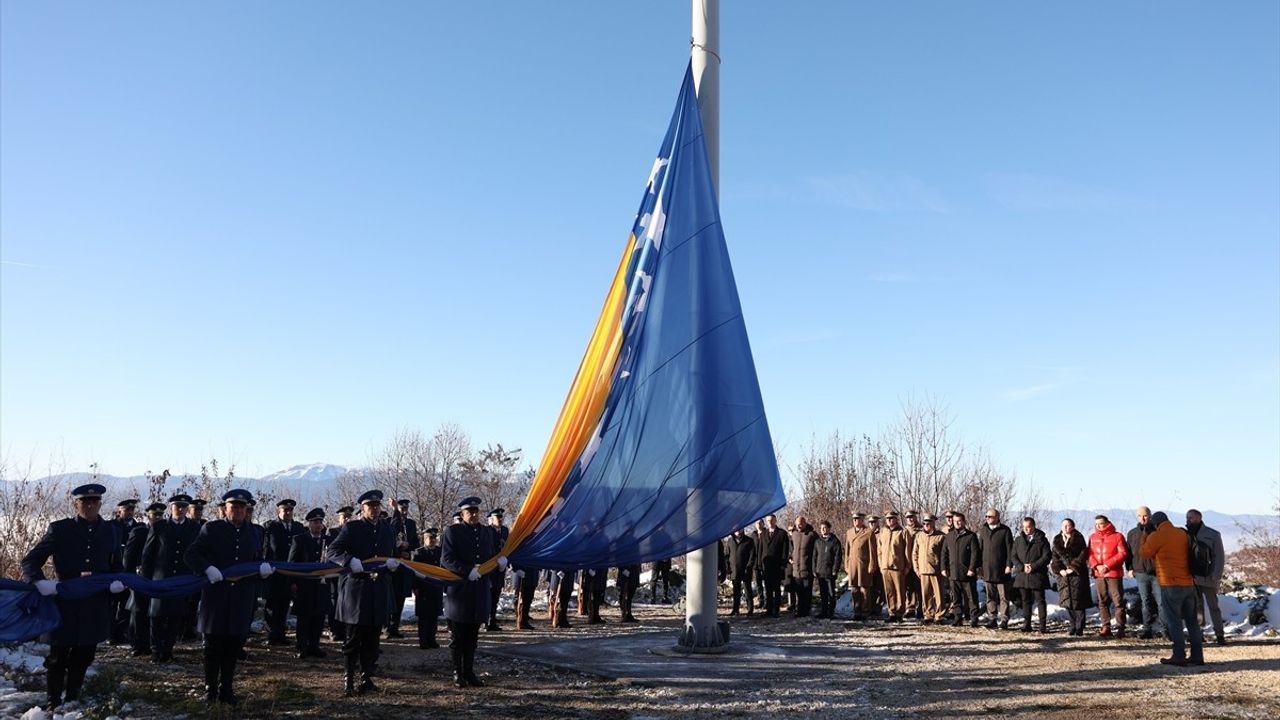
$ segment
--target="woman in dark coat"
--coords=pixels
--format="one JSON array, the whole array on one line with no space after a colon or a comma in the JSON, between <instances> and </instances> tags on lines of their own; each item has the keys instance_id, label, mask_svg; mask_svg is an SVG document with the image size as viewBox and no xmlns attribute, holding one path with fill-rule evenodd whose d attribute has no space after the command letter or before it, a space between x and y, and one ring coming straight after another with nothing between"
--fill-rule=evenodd
<instances>
[{"instance_id":1,"label":"woman in dark coat","mask_svg":"<svg viewBox=\"0 0 1280 720\"><path fill-rule=\"evenodd\" d=\"M1039 629L1042 634L1046 632L1046 623L1047 611L1045 592L1049 585L1048 568L1052 558L1052 551L1044 533L1037 529L1033 518L1027 517L1022 520L1022 531L1013 539L1011 559L1014 575L1013 586L1021 591L1022 603L1024 611L1023 632L1029 632L1031 628L1031 613L1033 606L1039 609Z\"/></svg>"},{"instance_id":2,"label":"woman in dark coat","mask_svg":"<svg viewBox=\"0 0 1280 720\"><path fill-rule=\"evenodd\" d=\"M1050 569L1056 577L1060 605L1069 611L1071 618L1070 635L1083 636L1086 611L1094 605L1091 594L1089 564L1089 546L1083 535L1077 531L1073 519L1063 519L1062 532L1054 537Z\"/></svg>"}]
</instances>

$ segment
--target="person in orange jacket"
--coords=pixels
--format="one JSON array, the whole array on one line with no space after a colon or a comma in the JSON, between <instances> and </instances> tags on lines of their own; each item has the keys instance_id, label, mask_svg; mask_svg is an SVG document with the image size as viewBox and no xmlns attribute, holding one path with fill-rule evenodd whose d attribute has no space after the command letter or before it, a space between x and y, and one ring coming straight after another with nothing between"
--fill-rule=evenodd
<instances>
[{"instance_id":1,"label":"person in orange jacket","mask_svg":"<svg viewBox=\"0 0 1280 720\"><path fill-rule=\"evenodd\" d=\"M1160 659L1160 663L1175 666L1204 665L1202 628L1197 619L1196 607L1198 600L1194 580L1190 572L1188 558L1188 535L1186 531L1173 525L1164 512L1157 512L1151 516L1151 524L1156 528L1144 537L1140 551L1141 557L1154 561L1162 599L1163 620L1172 642L1172 656ZM1186 634L1190 637L1191 652L1189 660L1186 654ZM1184 623L1187 631L1184 636Z\"/></svg>"},{"instance_id":2,"label":"person in orange jacket","mask_svg":"<svg viewBox=\"0 0 1280 720\"><path fill-rule=\"evenodd\" d=\"M1110 610L1113 605L1117 625L1116 638L1124 638L1127 612L1123 592L1123 579L1128 549L1123 535L1119 533L1104 514L1095 517L1095 531L1089 539L1091 575L1095 578L1101 627L1098 634L1103 637L1111 637Z\"/></svg>"}]
</instances>

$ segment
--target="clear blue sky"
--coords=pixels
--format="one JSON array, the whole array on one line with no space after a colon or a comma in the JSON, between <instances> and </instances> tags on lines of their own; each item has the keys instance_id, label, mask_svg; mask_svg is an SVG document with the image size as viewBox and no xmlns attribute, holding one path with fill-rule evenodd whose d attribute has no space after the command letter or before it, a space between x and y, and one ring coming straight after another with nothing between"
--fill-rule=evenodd
<instances>
[{"instance_id":1,"label":"clear blue sky","mask_svg":"<svg viewBox=\"0 0 1280 720\"><path fill-rule=\"evenodd\" d=\"M601 301L673 105L688 55L688 2L648 3L2 3L0 13L0 444L9 462L56 453L74 470L97 460L112 474L195 467L212 454L254 475L309 461L360 464L397 429L458 421L477 441L522 446L536 464ZM964 436L987 443L998 461L1040 484L1055 504L1102 507L1127 503L1258 511L1280 475L1280 4L1271 2L1123 4L723 3L722 211L773 432L793 458L813 434L871 432L894 419L908 394L933 393L948 403Z\"/></svg>"}]
</instances>

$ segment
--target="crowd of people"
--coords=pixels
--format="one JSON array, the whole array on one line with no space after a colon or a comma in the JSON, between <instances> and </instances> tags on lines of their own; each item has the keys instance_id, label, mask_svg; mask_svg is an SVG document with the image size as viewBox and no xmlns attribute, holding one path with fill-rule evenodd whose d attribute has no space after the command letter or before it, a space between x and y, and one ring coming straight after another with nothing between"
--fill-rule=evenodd
<instances>
[{"instance_id":1,"label":"crowd of people","mask_svg":"<svg viewBox=\"0 0 1280 720\"><path fill-rule=\"evenodd\" d=\"M343 650L346 695L374 693L381 637L402 638L401 619L408 596L414 596L419 648L438 649L437 630L441 616L448 626L454 683L459 687L483 685L473 668L479 631L500 632L498 606L510 573L517 630L533 629L531 609L544 580L549 625L566 629L575 614L589 624L602 623L610 567L546 571L497 559L497 567L483 574L480 566L500 552L508 537L503 508L493 508L482 523L479 497L462 498L450 526L418 528L407 500L392 499L386 512L381 491L368 490L353 505L338 508L333 526L321 507L295 521L296 502L287 498L276 503L274 518L261 525L253 519L256 502L249 490L233 489L222 497L211 520L205 518L206 501L178 494L137 514L138 500L121 500L110 520L100 515L104 486L89 483L73 490L74 516L54 522L21 564L25 578L57 603L63 622L51 635L46 679L49 708L78 699L99 643L132 644L132 655L170 663L176 642L202 640L207 701L237 705L233 678L260 609L268 645L295 645L298 659L326 657L320 643L326 629ZM991 509L975 532L962 512L947 511L941 520L930 513L889 511L882 518L857 512L842 541L827 520L814 527L801 515L784 531L773 514L720 542L720 580L730 592L731 616L743 614L780 617L784 604L792 615L834 619L836 599L848 589L854 620L981 625L984 617L976 585L983 582L986 628L1008 630L1016 608L1021 608L1021 631L1047 632L1046 591L1054 587L1071 618L1069 634L1082 636L1096 590L1101 636L1123 638L1127 632L1123 577L1134 577L1139 593L1140 638L1152 638L1159 618L1174 647L1166 665L1203 665L1202 613L1207 605L1219 644L1225 641L1216 592L1225 563L1221 536L1188 510L1185 530L1143 506L1126 536L1101 514L1087 539L1068 518L1051 540L1027 517L1013 530ZM112 581L107 592L77 600L59 595L58 580L115 572L138 573L151 580L203 575L209 582L196 596L153 598ZM642 577L640 564L613 568L620 622L638 622L632 610ZM658 560L650 575L650 598L669 601L673 575L672 560ZM326 577L277 573L277 563L330 563L348 571ZM400 561L445 567L463 580L442 586ZM250 577L224 577L224 569L259 561ZM288 638L290 615L296 619L293 641ZM369 558L388 558L366 569ZM44 575L51 559L55 578Z\"/></svg>"}]
</instances>

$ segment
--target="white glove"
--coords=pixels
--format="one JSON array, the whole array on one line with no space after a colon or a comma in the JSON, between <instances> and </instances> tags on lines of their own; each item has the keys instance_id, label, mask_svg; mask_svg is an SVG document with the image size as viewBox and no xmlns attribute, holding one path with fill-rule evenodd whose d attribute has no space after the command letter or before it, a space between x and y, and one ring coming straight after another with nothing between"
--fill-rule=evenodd
<instances>
[{"instance_id":1,"label":"white glove","mask_svg":"<svg viewBox=\"0 0 1280 720\"><path fill-rule=\"evenodd\" d=\"M594 577L596 575L596 571L593 569L589 569L587 572L590 577Z\"/></svg>"},{"instance_id":2,"label":"white glove","mask_svg":"<svg viewBox=\"0 0 1280 720\"><path fill-rule=\"evenodd\" d=\"M482 577L478 566L473 568L469 574L469 580L474 581L479 581Z\"/></svg>"},{"instance_id":3,"label":"white glove","mask_svg":"<svg viewBox=\"0 0 1280 720\"><path fill-rule=\"evenodd\" d=\"M556 571L556 573L555 574L557 578L561 579L565 578L565 572L563 571Z\"/></svg>"},{"instance_id":4,"label":"white glove","mask_svg":"<svg viewBox=\"0 0 1280 720\"><path fill-rule=\"evenodd\" d=\"M624 578L629 577L631 571L627 570L622 570L620 574Z\"/></svg>"},{"instance_id":5,"label":"white glove","mask_svg":"<svg viewBox=\"0 0 1280 720\"><path fill-rule=\"evenodd\" d=\"M388 558L385 562L385 566L387 570L393 571L397 570L400 564L396 558Z\"/></svg>"},{"instance_id":6,"label":"white glove","mask_svg":"<svg viewBox=\"0 0 1280 720\"><path fill-rule=\"evenodd\" d=\"M57 593L56 587L59 582L55 580L44 579L42 580L37 580L34 584L41 595L46 596L51 596Z\"/></svg>"},{"instance_id":7,"label":"white glove","mask_svg":"<svg viewBox=\"0 0 1280 720\"><path fill-rule=\"evenodd\" d=\"M109 588L110 593L114 594L118 594L126 590L124 585L121 581L117 580L110 583Z\"/></svg>"},{"instance_id":8,"label":"white glove","mask_svg":"<svg viewBox=\"0 0 1280 720\"><path fill-rule=\"evenodd\" d=\"M509 563L508 559L504 556L499 556L497 559L497 565L500 571L504 571L508 568Z\"/></svg>"},{"instance_id":9,"label":"white glove","mask_svg":"<svg viewBox=\"0 0 1280 720\"><path fill-rule=\"evenodd\" d=\"M349 567L353 573L363 573L364 571L363 565L359 558L352 557L349 563Z\"/></svg>"},{"instance_id":10,"label":"white glove","mask_svg":"<svg viewBox=\"0 0 1280 720\"><path fill-rule=\"evenodd\" d=\"M262 562L259 568L259 573L260 577L264 579L270 576L275 570L273 566L266 562Z\"/></svg>"},{"instance_id":11,"label":"white glove","mask_svg":"<svg viewBox=\"0 0 1280 720\"><path fill-rule=\"evenodd\" d=\"M1064 577L1068 576L1071 572L1067 569L1064 569L1060 571L1060 575Z\"/></svg>"},{"instance_id":12,"label":"white glove","mask_svg":"<svg viewBox=\"0 0 1280 720\"><path fill-rule=\"evenodd\" d=\"M223 576L217 567L210 565L205 571L206 577L211 584L215 584L223 580Z\"/></svg>"}]
</instances>

